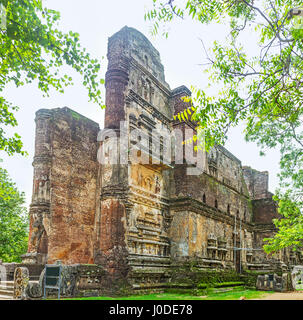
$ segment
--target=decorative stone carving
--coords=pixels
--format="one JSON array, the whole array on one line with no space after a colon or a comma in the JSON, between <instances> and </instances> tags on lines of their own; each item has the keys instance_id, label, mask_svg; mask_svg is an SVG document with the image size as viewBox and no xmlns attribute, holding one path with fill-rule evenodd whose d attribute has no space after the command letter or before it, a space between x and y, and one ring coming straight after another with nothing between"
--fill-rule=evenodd
<instances>
[{"instance_id":1,"label":"decorative stone carving","mask_svg":"<svg viewBox=\"0 0 303 320\"><path fill-rule=\"evenodd\" d=\"M35 282L31 282L31 280L26 287L25 290L25 294L27 299L37 299L41 298L43 294L42 292L42 288L40 284Z\"/></svg>"},{"instance_id":2,"label":"decorative stone carving","mask_svg":"<svg viewBox=\"0 0 303 320\"><path fill-rule=\"evenodd\" d=\"M294 266L294 267L291 274L292 278L292 284L294 289L297 290L303 290L303 266Z\"/></svg>"},{"instance_id":3,"label":"decorative stone carving","mask_svg":"<svg viewBox=\"0 0 303 320\"><path fill-rule=\"evenodd\" d=\"M172 218L170 215L168 210L162 210L163 222L163 231L168 232L169 229L171 224Z\"/></svg>"},{"instance_id":4,"label":"decorative stone carving","mask_svg":"<svg viewBox=\"0 0 303 320\"><path fill-rule=\"evenodd\" d=\"M84 265L77 264L73 265L62 265L62 278L60 291L62 296L70 297L75 296L82 290L87 290L92 289L97 290L101 290L101 283L105 273L103 268L99 266L95 265ZM43 269L39 279L39 284L32 284L27 290L30 297L35 297L41 293L44 289L44 281L45 269ZM48 295L57 295L57 290L48 289Z\"/></svg>"},{"instance_id":5,"label":"decorative stone carving","mask_svg":"<svg viewBox=\"0 0 303 320\"><path fill-rule=\"evenodd\" d=\"M279 291L277 292L285 291L289 290L288 283L287 278L288 280L288 275L287 273L283 273L281 277L276 274L275 274L258 275L256 284L256 288L257 290L270 291Z\"/></svg>"},{"instance_id":6,"label":"decorative stone carving","mask_svg":"<svg viewBox=\"0 0 303 320\"><path fill-rule=\"evenodd\" d=\"M38 250L42 236L45 231L45 229L43 223L43 216L40 212L39 214L34 214L33 217L34 221L32 225L32 233L30 241L30 246L33 252L38 252Z\"/></svg>"},{"instance_id":7,"label":"decorative stone carving","mask_svg":"<svg viewBox=\"0 0 303 320\"><path fill-rule=\"evenodd\" d=\"M227 247L227 241L225 239L221 238L219 238L218 241L218 259L222 261L225 261L226 260L226 256L227 252L228 251L226 247Z\"/></svg>"},{"instance_id":8,"label":"decorative stone carving","mask_svg":"<svg viewBox=\"0 0 303 320\"><path fill-rule=\"evenodd\" d=\"M29 280L29 271L27 268L23 267L18 267L15 269L14 276L14 299L22 300L26 298L26 295L25 290L28 284Z\"/></svg>"},{"instance_id":9,"label":"decorative stone carving","mask_svg":"<svg viewBox=\"0 0 303 320\"><path fill-rule=\"evenodd\" d=\"M129 215L129 231L134 232L138 232L137 225L137 214L136 212L132 210Z\"/></svg>"},{"instance_id":10,"label":"decorative stone carving","mask_svg":"<svg viewBox=\"0 0 303 320\"><path fill-rule=\"evenodd\" d=\"M252 263L253 254L253 250L252 249L248 249L246 252L246 259L247 263Z\"/></svg>"},{"instance_id":11,"label":"decorative stone carving","mask_svg":"<svg viewBox=\"0 0 303 320\"><path fill-rule=\"evenodd\" d=\"M207 255L209 259L211 259L215 260L217 256L217 248L218 250L217 243L217 238L214 234L210 234L208 237Z\"/></svg>"}]
</instances>

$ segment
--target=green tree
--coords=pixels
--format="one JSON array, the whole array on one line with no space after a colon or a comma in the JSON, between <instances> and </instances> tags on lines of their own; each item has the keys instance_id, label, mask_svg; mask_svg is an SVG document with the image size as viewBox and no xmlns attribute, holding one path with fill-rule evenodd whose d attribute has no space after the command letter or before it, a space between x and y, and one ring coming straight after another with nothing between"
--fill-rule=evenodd
<instances>
[{"instance_id":1,"label":"green tree","mask_svg":"<svg viewBox=\"0 0 303 320\"><path fill-rule=\"evenodd\" d=\"M21 137L17 134L9 137L5 131L6 126L17 127L17 122L14 114L18 107L13 105L8 101L1 94L8 83L13 83L18 87L29 83L35 82L44 95L48 95L50 88L54 88L60 92L64 92L64 87L72 84L72 78L66 74L62 74L62 66L66 65L77 71L83 77L83 85L87 88L89 99L98 105L104 107L101 95L101 86L105 81L99 78L100 63L96 60L91 58L86 49L81 47L79 40L79 34L71 31L67 34L58 30L59 12L44 8L42 0L0 0L0 10L5 11L0 14L0 135L0 149L11 155L15 153L24 153Z\"/></svg>"},{"instance_id":2,"label":"green tree","mask_svg":"<svg viewBox=\"0 0 303 320\"><path fill-rule=\"evenodd\" d=\"M24 194L19 192L16 187L15 183L13 183L5 169L0 168L0 259L4 262L21 262L20 257L22 254L26 253L28 240L28 217L27 212L24 206L25 201L24 198Z\"/></svg>"},{"instance_id":3,"label":"green tree","mask_svg":"<svg viewBox=\"0 0 303 320\"><path fill-rule=\"evenodd\" d=\"M275 225L279 231L274 238L266 238L267 243L264 247L265 252L269 253L274 251L278 251L283 248L287 247L291 247L295 251L300 248L302 248L303 232L303 216L300 207L289 197L289 192L285 192L287 193L274 198L279 202L279 211L283 218L284 219L272 219Z\"/></svg>"},{"instance_id":4,"label":"green tree","mask_svg":"<svg viewBox=\"0 0 303 320\"><path fill-rule=\"evenodd\" d=\"M229 129L241 123L245 125L245 140L256 142L260 147L260 153L264 154L267 148L279 148L281 152L280 165L280 187L275 198L279 204L279 211L284 218L275 222L279 230L274 239L268 240L265 250L270 252L291 246L302 246L303 172L303 129L302 125L303 77L303 32L302 17L298 16L299 11L295 9L302 5L302 1L288 0L267 0L263 1L253 0L193 0L167 1L153 0L151 9L145 14L145 18L153 22L153 34L166 29L162 27L176 19L182 20L188 18L205 24L214 23L222 23L230 31L224 42L214 41L210 53L204 46L207 63L206 71L210 73L210 82L221 90L216 96L210 96L201 88L192 88L192 97L188 99L196 110L193 117L198 123L198 128L205 134L205 147L208 151L215 144L225 144ZM250 40L250 44L257 39L253 53L245 48L245 38Z\"/></svg>"}]
</instances>

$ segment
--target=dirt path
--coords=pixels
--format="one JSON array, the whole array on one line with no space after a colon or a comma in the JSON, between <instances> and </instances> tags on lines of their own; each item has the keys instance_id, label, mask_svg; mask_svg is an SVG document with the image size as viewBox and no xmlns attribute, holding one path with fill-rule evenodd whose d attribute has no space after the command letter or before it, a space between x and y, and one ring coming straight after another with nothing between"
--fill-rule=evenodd
<instances>
[{"instance_id":1,"label":"dirt path","mask_svg":"<svg viewBox=\"0 0 303 320\"><path fill-rule=\"evenodd\" d=\"M257 299L250 299L253 300L303 300L303 291L298 291L300 292L291 292L281 293L277 292L272 294L265 295L264 297Z\"/></svg>"}]
</instances>

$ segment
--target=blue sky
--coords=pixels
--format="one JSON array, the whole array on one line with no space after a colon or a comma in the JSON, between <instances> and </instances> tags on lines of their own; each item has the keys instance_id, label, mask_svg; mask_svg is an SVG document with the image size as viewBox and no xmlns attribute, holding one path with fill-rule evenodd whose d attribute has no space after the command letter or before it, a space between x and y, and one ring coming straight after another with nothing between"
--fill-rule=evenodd
<instances>
[{"instance_id":1,"label":"blue sky","mask_svg":"<svg viewBox=\"0 0 303 320\"><path fill-rule=\"evenodd\" d=\"M191 20L177 21L171 25L168 39L164 39L160 35L155 37L151 36L151 23L144 21L144 11L151 6L152 0L117 0L113 1L95 0L47 0L43 2L48 8L58 10L61 14L60 28L64 31L72 30L79 33L82 46L86 47L92 56L101 60L102 70L102 75L105 75L107 64L106 54L107 50L107 41L110 36L126 25L135 28L147 36L159 52L165 69L166 80L172 89L181 85L185 85L189 88L194 85L204 88L208 85L207 75L203 73L200 63L205 63L205 54L200 40L201 38L208 49L214 40L223 40L226 33L226 27L217 25L204 26ZM104 111L88 101L87 93L82 86L79 76L66 67L66 71L70 73L74 80L74 86L67 88L64 95L51 90L50 96L45 98L34 83L17 89L13 86L8 86L3 95L11 102L20 107L17 116L19 127L13 131L19 133L22 137L25 147L29 154L27 157L18 156L9 157L0 151L0 156L3 160L2 167L6 168L20 190L26 192L27 206L30 202L32 189L32 179L33 173L32 164L34 152L35 112L42 108L54 108L66 106L99 123L103 128ZM260 171L269 171L270 177L269 184L270 190L274 191L278 183L277 175L279 167L279 151L270 149L265 157L259 157L259 148L253 143L245 143L240 127L230 131L229 140L225 147L242 161L242 165L248 165ZM247 41L247 47L251 45L253 38L249 37Z\"/></svg>"}]
</instances>

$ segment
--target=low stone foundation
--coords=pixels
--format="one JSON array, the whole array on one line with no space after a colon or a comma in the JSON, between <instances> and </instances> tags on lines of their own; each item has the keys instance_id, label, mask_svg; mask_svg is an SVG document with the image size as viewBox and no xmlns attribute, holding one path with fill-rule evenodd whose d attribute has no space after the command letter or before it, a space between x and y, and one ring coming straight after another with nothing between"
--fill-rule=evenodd
<instances>
[{"instance_id":1,"label":"low stone foundation","mask_svg":"<svg viewBox=\"0 0 303 320\"><path fill-rule=\"evenodd\" d=\"M259 275L257 278L256 286L257 290L269 291L273 291L284 292L293 290L293 288L291 284L291 278L290 273L283 273L282 276L276 275L278 274L273 274Z\"/></svg>"},{"instance_id":2,"label":"low stone foundation","mask_svg":"<svg viewBox=\"0 0 303 320\"><path fill-rule=\"evenodd\" d=\"M160 272L157 274L149 272L146 269L136 273L130 272L126 278L114 278L101 265L87 264L62 265L62 274L61 297L67 298L72 297L107 296L114 296L155 293L162 292L174 292L196 294L198 295L205 294L214 288L222 289L239 287L250 288L255 288L262 290L286 291L291 290L291 278L289 278L289 273L273 273L267 274L256 271L243 270L241 274L232 269L209 269L201 268L199 261L175 261L164 273ZM44 266L33 265L7 264L8 276L11 280L11 272L20 266L22 270L27 269L30 279L39 279L39 281L30 280L24 290L20 295L25 299L42 299L44 292L44 275L45 271ZM56 298L58 291L47 289L47 298L51 297ZM39 277L36 274L41 270Z\"/></svg>"},{"instance_id":3,"label":"low stone foundation","mask_svg":"<svg viewBox=\"0 0 303 320\"><path fill-rule=\"evenodd\" d=\"M62 265L62 278L60 292L60 296L65 297L79 297L100 296L104 295L111 296L124 294L125 295L132 292L131 287L127 282L120 279L115 279L104 270L101 266L90 264L76 264L72 265ZM26 300L42 299L44 295L44 281L45 269L43 265L42 271L39 276L39 281L29 281L23 292L19 296ZM46 292L47 297L57 297L58 291L53 289L47 289ZM33 278L27 268L32 266L28 265L27 267L23 267L22 270L27 270L26 273L30 275L30 278ZM18 281L18 278L13 280ZM35 270L32 267L31 270Z\"/></svg>"}]
</instances>

